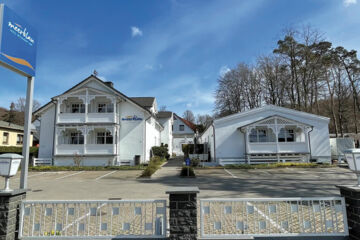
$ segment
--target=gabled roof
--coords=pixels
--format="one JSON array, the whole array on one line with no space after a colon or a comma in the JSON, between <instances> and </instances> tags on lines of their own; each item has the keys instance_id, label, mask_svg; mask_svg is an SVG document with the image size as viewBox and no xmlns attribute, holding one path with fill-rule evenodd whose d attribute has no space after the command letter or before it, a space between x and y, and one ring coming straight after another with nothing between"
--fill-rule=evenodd
<instances>
[{"instance_id":1,"label":"gabled roof","mask_svg":"<svg viewBox=\"0 0 360 240\"><path fill-rule=\"evenodd\" d=\"M133 103L143 109L150 114L153 114L147 108L141 105L137 102L130 98L124 94L120 92L109 84L108 84L100 79L94 75L91 75L85 79L74 86L67 90L61 94L52 98L53 99L57 97L65 94L84 84L88 81L91 80L95 80L105 87L106 88L107 88L119 96ZM52 101L51 101L46 104L33 113L35 115L41 112L51 105Z\"/></svg>"},{"instance_id":2,"label":"gabled roof","mask_svg":"<svg viewBox=\"0 0 360 240\"><path fill-rule=\"evenodd\" d=\"M0 128L4 128L12 130L20 131L24 131L24 127L20 125L15 124L4 121L1 121L0 119ZM33 129L31 129L31 132L33 132Z\"/></svg>"},{"instance_id":3,"label":"gabled roof","mask_svg":"<svg viewBox=\"0 0 360 240\"><path fill-rule=\"evenodd\" d=\"M249 115L264 111L269 111L267 110L273 111L277 111L281 112L285 114L291 114L300 116L305 118L309 118L315 120L320 120L324 121L329 122L330 119L326 117L313 114L296 110L278 106L272 105L265 105L265 106L248 110L246 111L233 114L220 118L214 120L214 123L221 122L234 119L240 117ZM274 115L276 115L275 112Z\"/></svg>"},{"instance_id":4,"label":"gabled roof","mask_svg":"<svg viewBox=\"0 0 360 240\"><path fill-rule=\"evenodd\" d=\"M265 117L261 119L239 127L239 129L243 129L247 127L248 126L260 123L273 118L284 119L292 123L294 123L305 126L310 127L312 127L313 126L302 122L301 122L291 119L277 115L273 115L271 116Z\"/></svg>"},{"instance_id":5,"label":"gabled roof","mask_svg":"<svg viewBox=\"0 0 360 240\"><path fill-rule=\"evenodd\" d=\"M174 115L184 123L191 129L195 132L196 132L196 128L195 124L194 124L191 122L178 116L178 115L174 113Z\"/></svg>"},{"instance_id":6,"label":"gabled roof","mask_svg":"<svg viewBox=\"0 0 360 240\"><path fill-rule=\"evenodd\" d=\"M159 111L156 115L157 118L171 118L173 115L174 114L170 111Z\"/></svg>"},{"instance_id":7,"label":"gabled roof","mask_svg":"<svg viewBox=\"0 0 360 240\"><path fill-rule=\"evenodd\" d=\"M150 108L154 105L155 99L155 97L130 97L131 99L143 107Z\"/></svg>"}]
</instances>

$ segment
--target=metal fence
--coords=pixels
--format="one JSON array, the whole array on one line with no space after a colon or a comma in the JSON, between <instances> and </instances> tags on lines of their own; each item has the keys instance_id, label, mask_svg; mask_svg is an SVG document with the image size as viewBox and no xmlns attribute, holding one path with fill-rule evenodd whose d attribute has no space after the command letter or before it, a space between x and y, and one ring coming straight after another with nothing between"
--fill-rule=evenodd
<instances>
[{"instance_id":1,"label":"metal fence","mask_svg":"<svg viewBox=\"0 0 360 240\"><path fill-rule=\"evenodd\" d=\"M322 198L288 198L230 199L204 199L200 200L200 234L202 238L217 238L243 236L251 236L258 237L265 236L269 237L286 236L348 236L348 230L344 198L338 197L326 197Z\"/></svg>"},{"instance_id":2,"label":"metal fence","mask_svg":"<svg viewBox=\"0 0 360 240\"><path fill-rule=\"evenodd\" d=\"M21 207L19 238L24 239L65 238L70 239L93 238L120 238L124 237L129 238L161 238L166 237L166 200L111 200L107 201L23 201Z\"/></svg>"}]
</instances>

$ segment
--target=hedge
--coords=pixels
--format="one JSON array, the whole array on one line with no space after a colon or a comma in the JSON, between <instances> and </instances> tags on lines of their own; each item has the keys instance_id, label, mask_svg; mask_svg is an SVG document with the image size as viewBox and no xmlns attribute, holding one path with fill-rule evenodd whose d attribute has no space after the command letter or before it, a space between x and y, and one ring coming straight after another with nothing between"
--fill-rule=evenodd
<instances>
[{"instance_id":1,"label":"hedge","mask_svg":"<svg viewBox=\"0 0 360 240\"><path fill-rule=\"evenodd\" d=\"M195 177L195 173L193 167L183 166L181 171L180 174L181 177Z\"/></svg>"},{"instance_id":2,"label":"hedge","mask_svg":"<svg viewBox=\"0 0 360 240\"><path fill-rule=\"evenodd\" d=\"M29 166L29 171L32 171L36 172L37 171L42 172L61 171L99 171L118 170L141 170L145 169L145 165L140 165L136 166L79 166L81 167L73 166Z\"/></svg>"},{"instance_id":3,"label":"hedge","mask_svg":"<svg viewBox=\"0 0 360 240\"><path fill-rule=\"evenodd\" d=\"M152 152L154 156L159 156L157 157L169 159L170 157L170 156L168 152L168 146L166 143L165 145L161 144L161 146L153 146L152 148Z\"/></svg>"},{"instance_id":4,"label":"hedge","mask_svg":"<svg viewBox=\"0 0 360 240\"><path fill-rule=\"evenodd\" d=\"M13 153L22 154L22 147L6 146L0 146L0 154L9 153ZM38 156L38 147L30 147L30 155L32 155L36 157Z\"/></svg>"},{"instance_id":5,"label":"hedge","mask_svg":"<svg viewBox=\"0 0 360 240\"><path fill-rule=\"evenodd\" d=\"M160 166L166 161L165 158L161 158L161 157L156 156L152 158L151 159L147 167L146 167L141 175L141 177L151 177L159 168L160 170Z\"/></svg>"},{"instance_id":6,"label":"hedge","mask_svg":"<svg viewBox=\"0 0 360 240\"><path fill-rule=\"evenodd\" d=\"M291 163L281 163L261 164L252 164L254 165L246 164L241 164L225 165L224 168L231 169L231 168L236 169L265 169L284 168L328 168L335 167L335 165L333 165L326 163L319 164L317 163L293 163L289 162Z\"/></svg>"}]
</instances>

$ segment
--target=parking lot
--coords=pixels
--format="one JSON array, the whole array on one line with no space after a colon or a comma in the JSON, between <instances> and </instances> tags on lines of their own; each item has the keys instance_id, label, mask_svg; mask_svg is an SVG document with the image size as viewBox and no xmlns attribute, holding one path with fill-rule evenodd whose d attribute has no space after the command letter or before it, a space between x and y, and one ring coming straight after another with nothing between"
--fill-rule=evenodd
<instances>
[{"instance_id":1,"label":"parking lot","mask_svg":"<svg viewBox=\"0 0 360 240\"><path fill-rule=\"evenodd\" d=\"M181 169L177 166L166 165L150 179L139 178L142 170L100 171L73 171L51 172L29 172L28 186L31 190L28 194L27 199L38 200L83 200L130 199L167 198L166 189L173 186L198 186L200 190L200 197L206 198L221 197L297 197L333 196L340 195L336 185L356 183L356 176L350 170L343 168L326 168L304 169L289 168L279 169L253 170L231 169L196 169L196 178L181 178L177 175ZM11 179L11 187L16 189L19 185L19 174Z\"/></svg>"}]
</instances>

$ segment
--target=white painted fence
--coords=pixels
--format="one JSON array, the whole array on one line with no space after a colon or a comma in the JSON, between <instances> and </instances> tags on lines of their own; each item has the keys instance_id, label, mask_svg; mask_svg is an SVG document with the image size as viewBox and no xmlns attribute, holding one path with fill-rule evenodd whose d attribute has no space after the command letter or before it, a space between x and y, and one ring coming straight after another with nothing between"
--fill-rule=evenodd
<instances>
[{"instance_id":1,"label":"white painted fence","mask_svg":"<svg viewBox=\"0 0 360 240\"><path fill-rule=\"evenodd\" d=\"M222 238L224 239L249 236L254 237L309 236L348 236L348 229L344 197L325 197L323 198L280 198L250 199L204 199L200 200L200 229L201 238Z\"/></svg>"},{"instance_id":2,"label":"white painted fence","mask_svg":"<svg viewBox=\"0 0 360 240\"><path fill-rule=\"evenodd\" d=\"M110 200L108 201L23 201L21 207L20 224L19 235L21 239L47 239L51 238L68 239L81 239L100 238L104 239L119 238L166 238L166 200Z\"/></svg>"}]
</instances>

